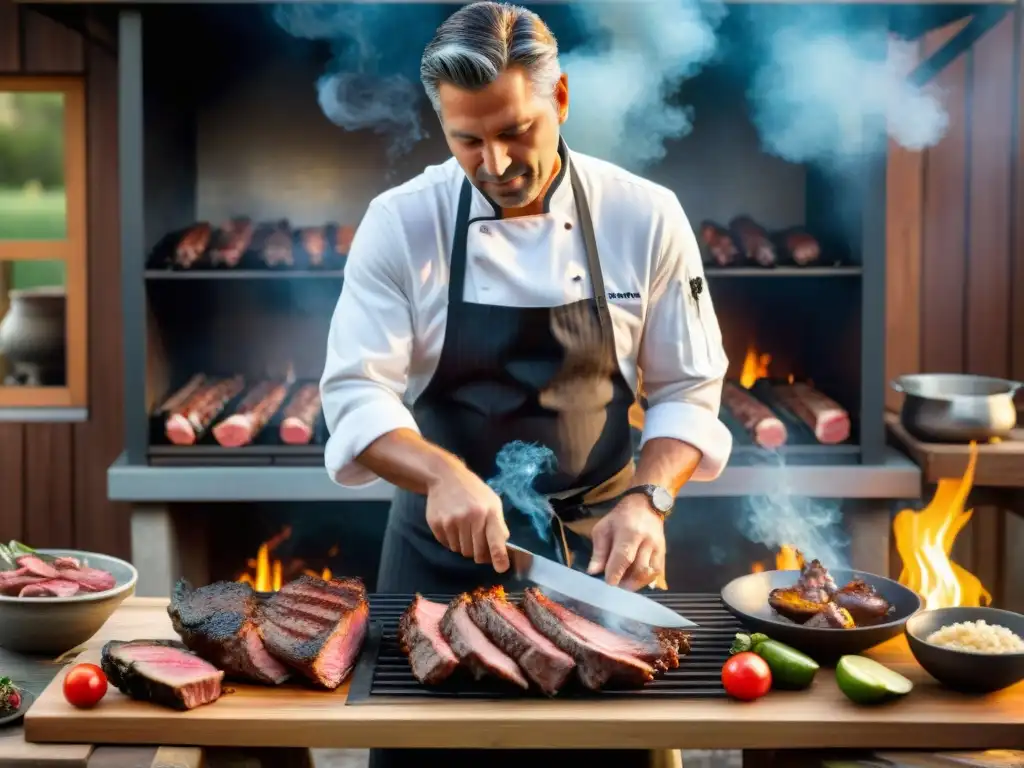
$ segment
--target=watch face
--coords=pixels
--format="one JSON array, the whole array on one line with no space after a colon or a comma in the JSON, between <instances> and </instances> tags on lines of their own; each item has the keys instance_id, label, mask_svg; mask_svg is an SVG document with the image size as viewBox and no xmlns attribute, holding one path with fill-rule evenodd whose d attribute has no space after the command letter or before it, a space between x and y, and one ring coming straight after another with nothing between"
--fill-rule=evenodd
<instances>
[{"instance_id":1,"label":"watch face","mask_svg":"<svg viewBox=\"0 0 1024 768\"><path fill-rule=\"evenodd\" d=\"M651 497L654 505L661 513L668 513L673 508L674 500L669 492L665 489L661 487L656 487L653 492Z\"/></svg>"}]
</instances>

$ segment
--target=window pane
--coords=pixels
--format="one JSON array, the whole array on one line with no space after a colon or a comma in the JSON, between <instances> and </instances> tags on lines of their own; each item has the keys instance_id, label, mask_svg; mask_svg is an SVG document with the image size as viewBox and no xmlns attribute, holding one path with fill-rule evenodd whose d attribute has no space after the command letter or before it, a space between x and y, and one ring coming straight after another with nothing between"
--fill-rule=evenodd
<instances>
[{"instance_id":1,"label":"window pane","mask_svg":"<svg viewBox=\"0 0 1024 768\"><path fill-rule=\"evenodd\" d=\"M32 260L28 261L0 261L0 367L4 386L66 386L66 332L65 263L60 260Z\"/></svg>"},{"instance_id":2,"label":"window pane","mask_svg":"<svg viewBox=\"0 0 1024 768\"><path fill-rule=\"evenodd\" d=\"M0 91L0 239L62 239L66 237L66 204L64 186L64 95L60 93L33 93Z\"/></svg>"}]
</instances>

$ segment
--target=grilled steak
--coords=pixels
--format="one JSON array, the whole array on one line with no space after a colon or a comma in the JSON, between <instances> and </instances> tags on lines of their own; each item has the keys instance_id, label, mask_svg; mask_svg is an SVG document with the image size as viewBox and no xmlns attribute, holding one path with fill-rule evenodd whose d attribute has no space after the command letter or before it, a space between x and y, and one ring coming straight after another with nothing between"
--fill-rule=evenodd
<instances>
[{"instance_id":1,"label":"grilled steak","mask_svg":"<svg viewBox=\"0 0 1024 768\"><path fill-rule=\"evenodd\" d=\"M101 655L101 666L109 681L123 693L134 699L146 701L181 710L188 710L217 700L222 692L221 684L225 673L176 642L163 640L137 640L133 641L110 641L104 645Z\"/></svg>"},{"instance_id":2,"label":"grilled steak","mask_svg":"<svg viewBox=\"0 0 1024 768\"><path fill-rule=\"evenodd\" d=\"M533 626L527 616L508 600L502 587L495 587L487 590L476 590L468 607L470 619L503 651L515 660L528 677L548 696L556 694L566 681L575 666L575 661Z\"/></svg>"},{"instance_id":3,"label":"grilled steak","mask_svg":"<svg viewBox=\"0 0 1024 768\"><path fill-rule=\"evenodd\" d=\"M356 579L334 579L327 581L314 576L304 575L284 586L261 605L259 623L268 651L275 657L324 688L334 689L345 679L356 662L366 635L369 618L369 605L363 583Z\"/></svg>"},{"instance_id":4,"label":"grilled steak","mask_svg":"<svg viewBox=\"0 0 1024 768\"><path fill-rule=\"evenodd\" d=\"M513 684L525 690L529 688L529 684L516 662L493 643L470 618L468 610L472 600L469 594L463 593L455 598L448 607L442 619L440 626L443 636L464 666L479 680L487 676L492 676Z\"/></svg>"},{"instance_id":5,"label":"grilled steak","mask_svg":"<svg viewBox=\"0 0 1024 768\"><path fill-rule=\"evenodd\" d=\"M186 646L225 671L229 677L269 684L278 684L290 677L287 668L268 653L256 621L257 599L250 585L238 582L217 582L194 590L186 580L178 580L168 610L175 631L180 635Z\"/></svg>"},{"instance_id":6,"label":"grilled steak","mask_svg":"<svg viewBox=\"0 0 1024 768\"><path fill-rule=\"evenodd\" d=\"M563 606L551 600L535 589L527 589L522 603L524 611L538 631L575 660L578 678L588 689L599 690L610 682L641 685L654 678L655 664L668 667L673 656L662 648L656 650L607 630L573 613ZM677 653L673 665L678 666Z\"/></svg>"},{"instance_id":7,"label":"grilled steak","mask_svg":"<svg viewBox=\"0 0 1024 768\"><path fill-rule=\"evenodd\" d=\"M422 683L430 685L437 684L448 678L458 666L459 660L441 633L440 624L446 610L445 605L427 600L417 593L413 601L400 618L398 629L398 639L401 649L408 657L414 677Z\"/></svg>"}]
</instances>

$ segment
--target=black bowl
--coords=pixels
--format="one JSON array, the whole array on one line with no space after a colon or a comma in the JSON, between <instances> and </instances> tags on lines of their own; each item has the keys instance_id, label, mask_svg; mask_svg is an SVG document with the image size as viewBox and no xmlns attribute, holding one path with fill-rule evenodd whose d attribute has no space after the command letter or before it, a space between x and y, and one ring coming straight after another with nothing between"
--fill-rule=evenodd
<instances>
[{"instance_id":1,"label":"black bowl","mask_svg":"<svg viewBox=\"0 0 1024 768\"><path fill-rule=\"evenodd\" d=\"M843 655L860 653L901 633L907 620L923 608L923 600L918 594L895 581L862 571L835 569L829 571L839 587L854 579L862 579L894 607L884 623L850 629L810 628L796 623L776 613L768 604L768 595L773 589L791 587L801 575L798 570L770 571L750 574L733 580L720 593L726 608L750 630L761 633L800 650L821 663L833 663Z\"/></svg>"},{"instance_id":2,"label":"black bowl","mask_svg":"<svg viewBox=\"0 0 1024 768\"><path fill-rule=\"evenodd\" d=\"M998 609L982 607L955 607L921 612L906 623L905 630L909 646L916 660L929 674L945 686L958 691L974 693L989 693L1003 689L1024 680L1024 652L1000 654L989 654L955 650L927 643L926 639L931 633L945 626L960 622L985 620L989 624L1001 625L1024 638L1024 615Z\"/></svg>"}]
</instances>

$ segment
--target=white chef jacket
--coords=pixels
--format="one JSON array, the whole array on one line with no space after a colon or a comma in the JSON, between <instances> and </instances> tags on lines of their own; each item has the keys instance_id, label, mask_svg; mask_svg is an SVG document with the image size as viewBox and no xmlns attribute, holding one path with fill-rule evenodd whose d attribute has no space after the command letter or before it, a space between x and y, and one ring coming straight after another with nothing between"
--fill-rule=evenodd
<instances>
[{"instance_id":1,"label":"white chef jacket","mask_svg":"<svg viewBox=\"0 0 1024 768\"><path fill-rule=\"evenodd\" d=\"M428 384L440 359L447 318L449 269L459 195L466 174L453 158L374 198L359 225L347 259L344 285L331 322L320 394L330 435L325 452L325 467L336 484L358 488L379 479L354 459L377 438L400 427L419 431L409 407ZM668 436L691 444L704 454L693 479L713 480L722 472L732 449L732 436L718 416L727 361L694 234L674 192L596 158L571 151L569 160L580 176L591 209L621 371L635 391L640 368L648 406L642 440ZM474 188L468 235L464 302L503 306L546 307L567 304L594 295L568 173L562 173L543 214L503 219L483 193ZM691 288L694 277L704 281L700 294Z\"/></svg>"}]
</instances>

